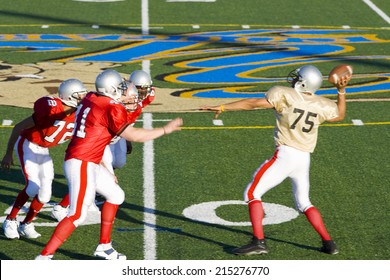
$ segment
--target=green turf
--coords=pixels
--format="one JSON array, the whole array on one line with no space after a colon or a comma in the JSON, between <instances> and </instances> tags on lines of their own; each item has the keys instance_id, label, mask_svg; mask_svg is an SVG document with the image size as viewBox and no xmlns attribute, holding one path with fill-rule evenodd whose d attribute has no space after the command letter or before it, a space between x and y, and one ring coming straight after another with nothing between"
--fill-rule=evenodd
<instances>
[{"instance_id":1,"label":"green turf","mask_svg":"<svg viewBox=\"0 0 390 280\"><path fill-rule=\"evenodd\" d=\"M166 260L264 260L389 260L390 226L388 222L389 204L390 166L389 162L390 116L388 102L348 103L347 117L342 124L352 124L352 119L361 119L366 126L324 126L320 128L317 149L312 156L311 179L311 200L319 208L330 233L340 247L340 254L333 257L319 253L320 240L303 215L289 222L265 226L265 233L270 252L267 256L237 257L231 254L231 248L247 243L251 236L251 227L224 226L197 222L183 216L182 211L191 205L210 201L241 200L244 189L257 167L274 153L272 128L253 128L253 126L272 126L275 119L271 110L225 113L221 117L226 127L218 130L212 123L212 113L153 113L154 119L165 119L179 116L184 118L184 130L155 141L155 169L157 232L157 259ZM360 1L351 0L311 1L268 1L248 0L241 2L234 0L218 1L214 4L206 3L170 3L158 0L149 0L151 35L189 34L210 31L242 30L241 24L258 29L288 29L295 25L310 29L341 28L344 24L361 31L361 35L382 39L372 43L350 44L354 48L346 54L339 54L341 61L352 65L356 74L389 72L389 61L384 58L372 60L370 56L388 55L390 31L387 23ZM125 1L114 3L85 3L59 0L11 1L0 0L0 34L141 34L141 1ZM134 144L134 150L124 168L116 171L126 195L126 200L119 210L113 233L114 246L130 259L143 260L144 224L143 177L143 144ZM128 44L124 41L75 41L55 41L78 49L58 52L32 52L11 48L0 48L0 61L12 64L36 63L43 61L54 61L92 52L98 52ZM99 225L89 225L79 227L57 252L55 258L60 260L77 259L93 259L92 254L98 242ZM36 240L8 240L0 234L0 259L30 260L34 258L43 248L53 232L54 227L37 227L42 237ZM163 75L184 71L175 63L204 57L225 55L229 52L225 49L217 54L181 55L153 60L151 65L154 84L159 87L182 88L183 84L168 82ZM0 170L0 210L2 216L24 185L18 163L8 174ZM58 202L67 190L62 168L65 145L51 149L56 175L53 186L52 202ZM286 181L265 195L263 201L293 207L290 182ZM218 208L218 216L233 222L249 221L247 208L243 205L228 205ZM31 109L0 105L0 120L11 119L16 123L31 114ZM240 52L252 52L251 46L242 41L233 44L210 41L196 49L244 47ZM284 77L291 69L285 66L252 73L253 76ZM11 128L0 127L0 156L4 154ZM122 74L141 68L141 62L137 61L117 67ZM390 11L387 0L375 0L376 4L389 15ZM335 61L318 64L322 71L326 71L335 65ZM45 211L38 215L39 221L54 222ZM260 84L252 88L252 92L265 91L270 84ZM360 95L364 97L388 97L389 90L373 95ZM357 84L375 78L354 78L351 84ZM369 56L359 61L350 60L347 56ZM221 85L194 85L190 88L216 87ZM91 25L99 25L101 29L93 29ZM201 29L192 29L197 23Z\"/></svg>"},{"instance_id":2,"label":"green turf","mask_svg":"<svg viewBox=\"0 0 390 280\"><path fill-rule=\"evenodd\" d=\"M245 185L250 181L252 174L259 165L273 154L272 129L239 128L243 126L273 125L273 111L261 110L257 111L224 113L221 117L225 124L238 129L213 130L210 113L153 114L155 119L164 119L178 116L183 117L185 126L182 131L155 141L155 171L157 228L157 254L159 259L243 259L230 254L231 248L247 242L251 234L251 227L224 226L197 222L186 218L182 215L183 210L191 205L209 201L230 200L241 200ZM311 200L320 210L330 233L339 244L341 252L338 256L327 256L317 251L320 239L302 215L293 221L277 225L265 226L265 232L271 253L261 257L248 257L248 259L339 259L366 260L387 259L390 253L389 248L383 245L389 242L387 217L389 194L387 187L390 181L387 143L390 135L390 125L381 123L390 119L387 103L348 103L348 117L343 123L348 124L355 118L379 124L362 126L325 126L320 128L318 146L312 157L311 182ZM117 175L126 193L126 201L120 208L113 232L113 239L117 247L131 259L143 259L143 248L142 144L135 143L133 153L128 158L128 163L124 169L118 170ZM56 259L91 259L91 254L97 242L99 225L80 226L56 254ZM38 227L43 237L36 240L24 240L10 241L1 236L2 259L31 259L40 251L52 233L53 228ZM12 203L23 182L19 168L15 166L9 174L1 173L0 183L2 196L0 206L3 210ZM56 168L53 201L58 202L66 187L61 167L65 145L52 149ZM290 182L286 181L265 195L264 201L293 207ZM232 205L219 208L221 216L230 221L249 221L246 206ZM2 118L10 118L17 121L31 112L27 109L18 110L18 117L12 107L0 106ZM0 128L0 141L5 144L11 128ZM52 221L46 212L38 215L39 219ZM200 130L195 127L210 128Z\"/></svg>"}]
</instances>

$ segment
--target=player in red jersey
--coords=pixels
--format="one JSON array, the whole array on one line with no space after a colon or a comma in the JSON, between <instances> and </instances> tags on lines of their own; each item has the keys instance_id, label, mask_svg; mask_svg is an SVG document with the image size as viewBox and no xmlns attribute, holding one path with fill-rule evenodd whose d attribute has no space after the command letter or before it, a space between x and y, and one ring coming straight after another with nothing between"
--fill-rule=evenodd
<instances>
[{"instance_id":1,"label":"player in red jersey","mask_svg":"<svg viewBox=\"0 0 390 280\"><path fill-rule=\"evenodd\" d=\"M54 253L71 234L85 219L88 207L93 203L97 187L97 182L104 150L114 136L119 136L133 142L145 142L179 130L182 124L182 119L178 118L173 120L161 128L150 129L136 128L130 125L126 108L120 101L126 91L125 83L118 72L114 70L105 70L97 76L95 85L97 91L88 93L81 103L76 116L75 132L66 151L64 166L64 171L68 182L70 194L70 205L69 214L58 225L48 243L36 259L41 260L47 260L52 258ZM113 223L119 206L117 198L111 193L105 193L106 198L101 211L101 229L100 242L95 251L94 255L105 259L126 259L125 255L118 253L112 246L110 238Z\"/></svg>"},{"instance_id":2,"label":"player in red jersey","mask_svg":"<svg viewBox=\"0 0 390 280\"><path fill-rule=\"evenodd\" d=\"M134 124L136 120L142 112L144 108L150 104L154 100L155 96L155 89L152 85L152 81L150 75L146 71L140 70L135 70L130 74L129 79L129 84L134 85L138 93L138 101L137 106L131 108L127 108L129 112L129 122ZM126 162L126 155L131 153L132 149L132 144L131 142L119 137L120 138L115 140L117 141L109 146L112 154L112 164L114 168L120 168L124 166Z\"/></svg>"},{"instance_id":3,"label":"player in red jersey","mask_svg":"<svg viewBox=\"0 0 390 280\"><path fill-rule=\"evenodd\" d=\"M122 102L125 106L128 112L128 122L132 125L134 125L139 116L142 114L144 108L150 104L154 100L155 94L155 90L152 86L152 81L150 75L146 71L140 70L135 70L130 75L127 84L129 90L127 99L122 99ZM123 138L119 137L115 137L109 146L110 149L105 152L104 158L110 158L109 162L112 169L121 168L126 164L126 155L131 153L132 145L130 141L127 141Z\"/></svg>"},{"instance_id":4,"label":"player in red jersey","mask_svg":"<svg viewBox=\"0 0 390 280\"><path fill-rule=\"evenodd\" d=\"M143 109L151 103L154 99L155 94L155 90L152 86L152 80L147 72L140 70L136 70L130 74L128 83L130 88L134 87L137 92L137 102L135 106L131 103L126 108L129 113L129 121L133 126L137 119L142 113ZM119 137L116 142L111 144L110 147L112 158L113 168L119 168L123 167L126 163L126 155L131 153L132 149L132 145L131 142Z\"/></svg>"},{"instance_id":5,"label":"player in red jersey","mask_svg":"<svg viewBox=\"0 0 390 280\"><path fill-rule=\"evenodd\" d=\"M138 92L139 108L137 109L141 112L138 113L141 114L142 110L147 106L154 100L155 96L155 89L152 85L152 80L150 74L143 70L135 70L130 74L129 78L129 82L133 84L136 88ZM132 145L130 141L126 141L126 147L127 153L131 153L132 149ZM117 155L117 162L123 161L123 156ZM118 145L122 145L123 150L123 140Z\"/></svg>"},{"instance_id":6,"label":"player in red jersey","mask_svg":"<svg viewBox=\"0 0 390 280\"><path fill-rule=\"evenodd\" d=\"M9 139L6 153L1 163L2 168L8 170L13 163L13 149L15 149L21 165L23 174L26 180L26 184L24 188L18 195L12 209L3 224L3 228L5 236L10 239L20 238L20 235L29 238L38 238L40 234L36 232L32 221L41 209L50 199L52 191L52 183L54 176L53 162L49 153L49 148L56 146L65 142L71 138L74 126L75 113L78 103L84 96L87 92L82 82L76 79L68 79L61 83L58 90L58 97L43 97L37 100L34 104L34 111L32 115L15 125L12 131ZM33 198L28 212L25 218L20 224L17 220L17 214L30 197Z\"/></svg>"},{"instance_id":7,"label":"player in red jersey","mask_svg":"<svg viewBox=\"0 0 390 280\"><path fill-rule=\"evenodd\" d=\"M129 91L129 100L123 99L122 102L125 105L128 112L128 122L133 126L140 115L145 107L149 105L154 100L155 94L155 90L152 86L152 81L150 76L146 71L140 70L135 70L130 75L127 84ZM128 154L132 153L132 143L118 136L115 136L106 148L104 152L102 164L108 169L110 173L114 174L114 169L122 168L126 163ZM69 205L69 193L57 204L52 208L51 216L60 221L68 215ZM138 102L134 103L134 98L137 92L136 98ZM135 93L133 89L135 89Z\"/></svg>"},{"instance_id":8,"label":"player in red jersey","mask_svg":"<svg viewBox=\"0 0 390 280\"><path fill-rule=\"evenodd\" d=\"M101 163L101 172L98 174L102 174L97 181L97 190L100 184L104 191L108 186L115 185L110 189L115 189L118 182L114 170L121 168L126 164L126 156L128 152L128 145L132 144L119 136L115 136L111 141L109 145L106 146ZM142 103L139 97L137 89L131 82L126 82L127 90L127 95L120 99L125 106L128 113L128 123L133 126L137 119L140 115L144 106L150 103ZM51 215L60 222L64 218L68 215L69 209L69 194L66 194L59 204L53 207ZM96 209L96 205L92 205L92 210ZM98 194L102 195L101 191L96 190ZM121 196L120 191L118 191L118 196Z\"/></svg>"},{"instance_id":9,"label":"player in red jersey","mask_svg":"<svg viewBox=\"0 0 390 280\"><path fill-rule=\"evenodd\" d=\"M150 76L146 71L140 70L135 70L130 74L129 78L129 82L133 84L137 89L139 96L139 100L141 103L142 107L144 107L151 103L154 99L155 95L155 89L152 85L152 81Z\"/></svg>"},{"instance_id":10,"label":"player in red jersey","mask_svg":"<svg viewBox=\"0 0 390 280\"><path fill-rule=\"evenodd\" d=\"M145 107L149 105L153 101L155 97L155 89L152 85L152 81L150 75L146 71L140 70L135 70L130 74L129 79L129 83L133 85L138 93L137 102L136 106L131 107L127 106L129 114L129 122L134 124L136 120L140 115ZM132 149L132 145L130 141L120 138L114 143L110 145L110 149L112 154L112 164L114 168L120 168L124 166L126 162L126 155L131 153Z\"/></svg>"}]
</instances>

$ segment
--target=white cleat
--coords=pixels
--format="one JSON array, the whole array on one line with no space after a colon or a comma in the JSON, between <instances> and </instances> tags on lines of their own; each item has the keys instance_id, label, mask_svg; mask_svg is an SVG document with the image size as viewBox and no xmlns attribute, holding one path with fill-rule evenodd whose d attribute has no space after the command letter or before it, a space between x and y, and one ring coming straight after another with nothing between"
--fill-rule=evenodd
<instances>
[{"instance_id":1,"label":"white cleat","mask_svg":"<svg viewBox=\"0 0 390 280\"><path fill-rule=\"evenodd\" d=\"M19 231L20 235L30 239L35 239L41 236L42 235L37 232L36 231L34 226L33 223L23 223L25 224L20 224L18 231Z\"/></svg>"},{"instance_id":2,"label":"white cleat","mask_svg":"<svg viewBox=\"0 0 390 280\"><path fill-rule=\"evenodd\" d=\"M19 222L15 220L6 219L3 223L2 227L3 229L4 235L9 239L19 239L20 237L18 232Z\"/></svg>"},{"instance_id":3,"label":"white cleat","mask_svg":"<svg viewBox=\"0 0 390 280\"><path fill-rule=\"evenodd\" d=\"M106 260L126 260L127 258L126 256L122 254L117 252L112 246L111 243L106 243L108 244L99 244L96 249L94 253L94 256L102 258Z\"/></svg>"},{"instance_id":4,"label":"white cleat","mask_svg":"<svg viewBox=\"0 0 390 280\"><path fill-rule=\"evenodd\" d=\"M68 215L69 207L63 207L60 205L55 205L52 210L51 212L51 216L57 220L59 223L63 219Z\"/></svg>"},{"instance_id":5,"label":"white cleat","mask_svg":"<svg viewBox=\"0 0 390 280\"><path fill-rule=\"evenodd\" d=\"M52 260L53 256L54 255L49 255L45 256L43 255L39 255L34 259L37 260Z\"/></svg>"}]
</instances>

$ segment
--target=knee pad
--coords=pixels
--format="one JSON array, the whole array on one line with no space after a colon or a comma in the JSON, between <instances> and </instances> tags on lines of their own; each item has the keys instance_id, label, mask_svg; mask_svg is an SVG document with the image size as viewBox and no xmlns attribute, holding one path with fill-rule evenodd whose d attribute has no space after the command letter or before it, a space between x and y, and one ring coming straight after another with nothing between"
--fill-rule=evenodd
<instances>
[{"instance_id":1,"label":"knee pad","mask_svg":"<svg viewBox=\"0 0 390 280\"><path fill-rule=\"evenodd\" d=\"M118 186L118 189L117 187L113 193L112 191L108 197L106 197L107 202L118 205L120 205L124 202L125 198L125 194L123 190Z\"/></svg>"},{"instance_id":2,"label":"knee pad","mask_svg":"<svg viewBox=\"0 0 390 280\"><path fill-rule=\"evenodd\" d=\"M39 190L38 194L38 198L41 203L45 203L49 202L52 194L52 180L48 179L49 180L43 180L42 185Z\"/></svg>"},{"instance_id":3,"label":"knee pad","mask_svg":"<svg viewBox=\"0 0 390 280\"><path fill-rule=\"evenodd\" d=\"M33 181L28 181L27 188L26 187L26 192L29 197L34 197L39 193L39 189L40 189L37 183Z\"/></svg>"}]
</instances>

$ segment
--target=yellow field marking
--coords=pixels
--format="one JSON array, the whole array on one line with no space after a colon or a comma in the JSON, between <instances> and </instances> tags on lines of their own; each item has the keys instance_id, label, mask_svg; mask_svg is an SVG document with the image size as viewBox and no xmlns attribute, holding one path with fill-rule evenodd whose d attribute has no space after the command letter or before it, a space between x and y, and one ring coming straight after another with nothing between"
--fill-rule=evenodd
<instances>
[{"instance_id":1,"label":"yellow field marking","mask_svg":"<svg viewBox=\"0 0 390 280\"><path fill-rule=\"evenodd\" d=\"M269 129L274 128L274 125L269 125L265 126L222 126L214 127L216 126L210 127L182 127L182 130L220 130L227 129L225 130L242 129ZM357 125L350 123L343 123L339 124L324 124L320 126L333 127L348 127L352 126L354 127ZM390 121L388 122L372 122L364 123L364 126L371 125L390 125Z\"/></svg>"},{"instance_id":2,"label":"yellow field marking","mask_svg":"<svg viewBox=\"0 0 390 280\"><path fill-rule=\"evenodd\" d=\"M211 127L182 127L182 130L225 130L242 129L265 129L274 128L274 126L215 126Z\"/></svg>"},{"instance_id":3,"label":"yellow field marking","mask_svg":"<svg viewBox=\"0 0 390 280\"><path fill-rule=\"evenodd\" d=\"M221 130L226 129L224 130L243 129L269 129L274 128L274 125L269 125L265 126L207 126L201 127L203 126L195 127L182 127L182 130ZM339 124L323 124L320 126L333 127L342 127L357 126L357 125L350 123L343 123ZM386 122L370 122L364 123L364 126L371 125L390 125L390 121ZM6 126L0 125L0 128L12 128L15 126Z\"/></svg>"}]
</instances>

